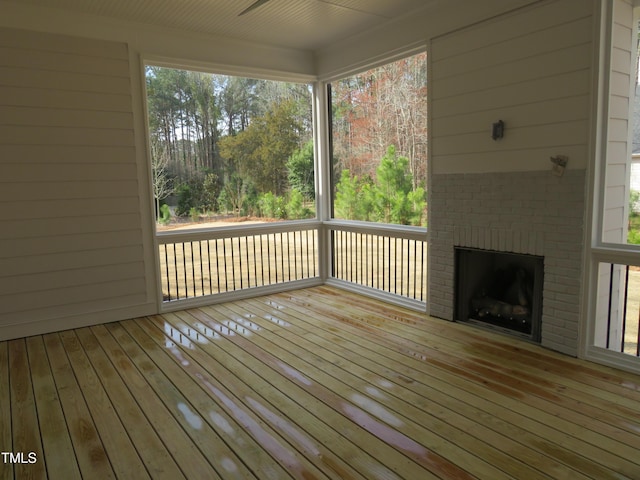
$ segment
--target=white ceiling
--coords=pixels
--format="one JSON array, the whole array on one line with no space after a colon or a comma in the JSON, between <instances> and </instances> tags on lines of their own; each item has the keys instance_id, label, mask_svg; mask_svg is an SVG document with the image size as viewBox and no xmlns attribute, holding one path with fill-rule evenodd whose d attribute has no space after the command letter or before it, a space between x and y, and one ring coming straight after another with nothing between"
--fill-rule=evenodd
<instances>
[{"instance_id":1,"label":"white ceiling","mask_svg":"<svg viewBox=\"0 0 640 480\"><path fill-rule=\"evenodd\" d=\"M299 50L318 51L353 35L382 26L386 23L404 17L409 17L425 9L441 4L442 0L272 0L244 15L238 15L256 0L6 0L5 3L38 6L105 17L118 20L231 38L269 45L294 48Z\"/></svg>"}]
</instances>

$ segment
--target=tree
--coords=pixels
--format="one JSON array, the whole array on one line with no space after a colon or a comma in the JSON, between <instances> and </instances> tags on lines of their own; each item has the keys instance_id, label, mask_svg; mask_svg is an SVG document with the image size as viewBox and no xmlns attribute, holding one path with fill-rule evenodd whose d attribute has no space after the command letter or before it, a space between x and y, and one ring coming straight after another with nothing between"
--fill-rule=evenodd
<instances>
[{"instance_id":1,"label":"tree","mask_svg":"<svg viewBox=\"0 0 640 480\"><path fill-rule=\"evenodd\" d=\"M376 170L376 179L375 200L379 218L386 223L408 224L409 210L407 195L412 189L412 185L411 174L407 172L408 160L406 157L399 157L396 152L395 146L388 146L387 152L380 161L380 164Z\"/></svg>"},{"instance_id":2,"label":"tree","mask_svg":"<svg viewBox=\"0 0 640 480\"><path fill-rule=\"evenodd\" d=\"M169 159L164 169L174 181L178 194L178 211L186 215L192 207L201 210L216 209L221 198L235 211L246 210L252 202L237 197L272 191L277 196L287 196L290 188L288 161L312 135L312 107L310 90L308 85L200 73L157 67L146 67L150 137L163 148ZM313 192L313 148L311 144L306 151L310 157L294 159L295 178L307 198L312 198ZM304 167L302 160L312 162Z\"/></svg>"},{"instance_id":3,"label":"tree","mask_svg":"<svg viewBox=\"0 0 640 480\"><path fill-rule=\"evenodd\" d=\"M348 170L343 170L341 174L340 179L336 186L336 191L334 203L335 215L338 218L354 220L371 221L377 221L372 207L373 201L370 180L363 180L356 176L352 176Z\"/></svg>"},{"instance_id":4,"label":"tree","mask_svg":"<svg viewBox=\"0 0 640 480\"><path fill-rule=\"evenodd\" d=\"M422 224L426 204L424 188L420 187L414 189L412 185L412 176L408 167L408 159L402 156L398 156L394 146L389 146L386 154L382 158L376 171L376 177L373 182L368 176L363 180L356 176L352 176L348 170L344 170L336 187L334 206L338 218L410 225L418 225Z\"/></svg>"},{"instance_id":5,"label":"tree","mask_svg":"<svg viewBox=\"0 0 640 480\"><path fill-rule=\"evenodd\" d=\"M228 175L235 172L245 179L250 179L260 193L271 192L278 196L283 195L288 187L287 161L300 144L302 126L297 123L294 115L295 107L292 101L286 101L279 104L272 105L272 109L266 112L264 116L255 118L245 130L236 135L223 138L220 142L221 155L227 159L229 170Z\"/></svg>"},{"instance_id":6,"label":"tree","mask_svg":"<svg viewBox=\"0 0 640 480\"><path fill-rule=\"evenodd\" d=\"M399 154L408 158L414 189L425 182L427 161L427 133L426 54L420 54L399 61L387 64L336 82L332 83L332 109L333 145L334 157L339 159L338 170L348 169L352 174L361 177L374 174L379 159L389 145L396 145Z\"/></svg>"},{"instance_id":7,"label":"tree","mask_svg":"<svg viewBox=\"0 0 640 480\"><path fill-rule=\"evenodd\" d=\"M315 199L315 193L314 158L314 147L312 140L305 144L302 148L294 152L289 158L286 164L288 175L289 186L299 192L308 199Z\"/></svg>"},{"instance_id":8,"label":"tree","mask_svg":"<svg viewBox=\"0 0 640 480\"><path fill-rule=\"evenodd\" d=\"M156 140L151 142L151 161L154 199L156 204L156 221L159 221L160 215L160 201L164 199L173 193L172 185L167 173L167 166L169 162L169 157L163 145Z\"/></svg>"}]
</instances>

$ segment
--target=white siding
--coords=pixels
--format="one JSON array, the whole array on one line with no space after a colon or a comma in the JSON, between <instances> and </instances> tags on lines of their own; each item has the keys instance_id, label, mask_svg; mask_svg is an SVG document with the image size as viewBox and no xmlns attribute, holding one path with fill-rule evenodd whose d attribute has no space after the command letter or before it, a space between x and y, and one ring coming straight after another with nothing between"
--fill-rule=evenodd
<instances>
[{"instance_id":1,"label":"white siding","mask_svg":"<svg viewBox=\"0 0 640 480\"><path fill-rule=\"evenodd\" d=\"M633 23L633 8L629 0L613 0L613 21L611 33L611 54L610 65L607 146L605 181L603 236L604 242L626 243L628 224L628 206L631 172L631 162L632 144L630 135L632 126L629 120L633 118L633 89L635 77L633 66L635 62L635 52L632 52L634 28Z\"/></svg>"},{"instance_id":2,"label":"white siding","mask_svg":"<svg viewBox=\"0 0 640 480\"><path fill-rule=\"evenodd\" d=\"M150 298L145 273L139 171L136 161L129 56L127 44L0 28L0 232L0 339L133 316L150 310L155 302Z\"/></svg>"},{"instance_id":3,"label":"white siding","mask_svg":"<svg viewBox=\"0 0 640 480\"><path fill-rule=\"evenodd\" d=\"M589 114L591 105L593 12L593 3L582 0L543 1L542 2L433 40L431 46L430 91L431 95L432 173L473 173L551 170L550 157L561 154L569 157L569 168L585 168L588 160ZM491 126L499 120L505 121L505 137L495 142L491 137Z\"/></svg>"}]
</instances>

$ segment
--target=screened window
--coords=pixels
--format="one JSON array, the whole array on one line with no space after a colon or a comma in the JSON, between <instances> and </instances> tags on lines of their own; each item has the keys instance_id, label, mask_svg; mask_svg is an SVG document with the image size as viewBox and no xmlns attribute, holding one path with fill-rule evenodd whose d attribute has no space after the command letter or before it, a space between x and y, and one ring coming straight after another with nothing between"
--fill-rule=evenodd
<instances>
[{"instance_id":1,"label":"screened window","mask_svg":"<svg viewBox=\"0 0 640 480\"><path fill-rule=\"evenodd\" d=\"M422 53L334 82L330 85L333 177L332 194L333 218L407 225L426 226L427 142L427 99L426 54Z\"/></svg>"},{"instance_id":2,"label":"screened window","mask_svg":"<svg viewBox=\"0 0 640 480\"><path fill-rule=\"evenodd\" d=\"M147 97L154 193L159 229L192 226L215 226L244 221L262 222L276 220L291 220L315 217L314 169L311 89L309 85L212 74L152 66L146 68Z\"/></svg>"}]
</instances>

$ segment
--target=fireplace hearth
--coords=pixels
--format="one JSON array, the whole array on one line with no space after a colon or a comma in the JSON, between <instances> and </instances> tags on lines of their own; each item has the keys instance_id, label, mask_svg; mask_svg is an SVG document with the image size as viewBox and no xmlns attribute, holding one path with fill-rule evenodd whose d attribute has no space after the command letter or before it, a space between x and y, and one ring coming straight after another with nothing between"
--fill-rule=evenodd
<instances>
[{"instance_id":1,"label":"fireplace hearth","mask_svg":"<svg viewBox=\"0 0 640 480\"><path fill-rule=\"evenodd\" d=\"M455 247L455 320L497 330L528 339L540 343L544 258L539 256L468 248Z\"/></svg>"}]
</instances>

